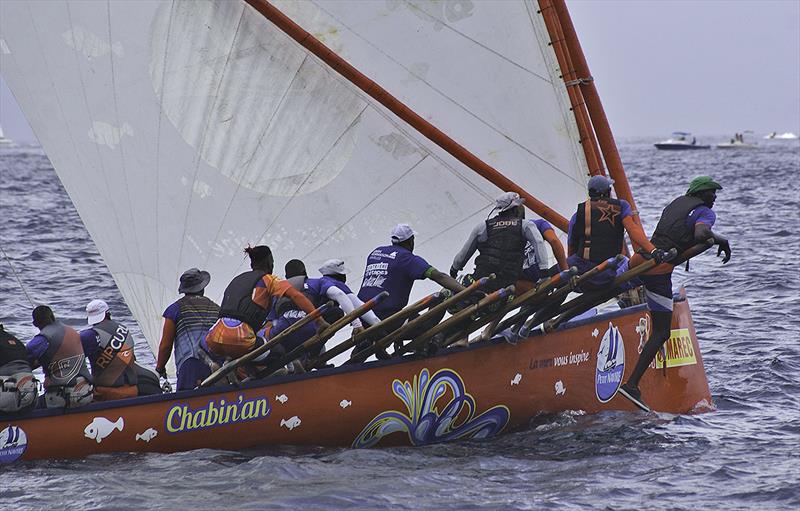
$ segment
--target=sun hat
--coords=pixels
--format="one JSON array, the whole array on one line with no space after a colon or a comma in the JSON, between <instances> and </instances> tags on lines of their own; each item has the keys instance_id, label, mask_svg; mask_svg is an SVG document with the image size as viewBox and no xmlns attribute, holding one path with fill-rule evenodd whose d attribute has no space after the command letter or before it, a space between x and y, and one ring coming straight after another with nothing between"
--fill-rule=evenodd
<instances>
[{"instance_id":1,"label":"sun hat","mask_svg":"<svg viewBox=\"0 0 800 511\"><path fill-rule=\"evenodd\" d=\"M180 285L178 291L180 293L197 293L203 290L207 286L211 279L210 272L200 270L197 268L191 268L183 273L180 278Z\"/></svg>"},{"instance_id":2,"label":"sun hat","mask_svg":"<svg viewBox=\"0 0 800 511\"><path fill-rule=\"evenodd\" d=\"M703 175L696 177L690 182L689 187L687 191L687 196L701 191L710 190L721 190L722 186L718 183L713 180L710 176Z\"/></svg>"},{"instance_id":3,"label":"sun hat","mask_svg":"<svg viewBox=\"0 0 800 511\"><path fill-rule=\"evenodd\" d=\"M90 326L101 322L105 319L105 315L109 308L108 304L104 301L99 299L96 299L89 302L86 307L87 319Z\"/></svg>"},{"instance_id":4,"label":"sun hat","mask_svg":"<svg viewBox=\"0 0 800 511\"><path fill-rule=\"evenodd\" d=\"M520 197L519 193L513 192L506 192L499 196L495 200L495 209L496 209L502 212L523 204L525 201L525 199Z\"/></svg>"},{"instance_id":5,"label":"sun hat","mask_svg":"<svg viewBox=\"0 0 800 511\"><path fill-rule=\"evenodd\" d=\"M331 259L324 262L322 266L319 268L319 272L324 276L329 275L345 275L349 273L349 270L345 266L344 261L340 259Z\"/></svg>"}]
</instances>

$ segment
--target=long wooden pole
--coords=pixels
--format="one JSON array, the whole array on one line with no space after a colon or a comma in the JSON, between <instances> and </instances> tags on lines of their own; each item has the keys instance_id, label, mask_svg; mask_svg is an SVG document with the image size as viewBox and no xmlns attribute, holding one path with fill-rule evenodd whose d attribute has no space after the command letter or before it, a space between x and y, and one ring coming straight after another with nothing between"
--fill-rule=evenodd
<instances>
[{"instance_id":1,"label":"long wooden pole","mask_svg":"<svg viewBox=\"0 0 800 511\"><path fill-rule=\"evenodd\" d=\"M563 231L567 231L568 221L556 211L534 197L525 190L466 149L422 117L328 48L266 0L245 0L256 10L277 27L324 62L331 68L414 128L420 133L446 151L465 165L504 191L513 191L525 198L525 206Z\"/></svg>"},{"instance_id":2,"label":"long wooden pole","mask_svg":"<svg viewBox=\"0 0 800 511\"><path fill-rule=\"evenodd\" d=\"M579 87L580 81L574 67L552 0L540 0L539 5L541 14L547 28L551 44L557 59L562 78L566 85L572 111L575 117L580 137L580 142L584 152L590 175L605 174L605 170L596 138L587 109L586 103Z\"/></svg>"},{"instance_id":3,"label":"long wooden pole","mask_svg":"<svg viewBox=\"0 0 800 511\"><path fill-rule=\"evenodd\" d=\"M613 135L584 55L564 0L552 0L571 58L577 72L581 91L586 103L587 107L609 174L615 182L614 186L617 196L629 202L634 213L634 218L637 224L642 225L638 212Z\"/></svg>"}]
</instances>

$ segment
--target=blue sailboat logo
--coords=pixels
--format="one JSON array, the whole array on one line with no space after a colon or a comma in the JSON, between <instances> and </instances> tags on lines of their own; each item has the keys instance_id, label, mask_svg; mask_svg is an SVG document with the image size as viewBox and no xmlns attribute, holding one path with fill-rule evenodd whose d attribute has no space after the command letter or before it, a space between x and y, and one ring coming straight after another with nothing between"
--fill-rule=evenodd
<instances>
[{"instance_id":1,"label":"blue sailboat logo","mask_svg":"<svg viewBox=\"0 0 800 511\"><path fill-rule=\"evenodd\" d=\"M14 426L8 426L0 432L0 463L10 463L21 457L27 446L27 437L25 433L20 427Z\"/></svg>"},{"instance_id":2,"label":"blue sailboat logo","mask_svg":"<svg viewBox=\"0 0 800 511\"><path fill-rule=\"evenodd\" d=\"M609 322L608 327L601 340L597 355L595 382L596 395L599 401L605 403L612 399L621 385L625 360L624 342L618 327Z\"/></svg>"}]
</instances>

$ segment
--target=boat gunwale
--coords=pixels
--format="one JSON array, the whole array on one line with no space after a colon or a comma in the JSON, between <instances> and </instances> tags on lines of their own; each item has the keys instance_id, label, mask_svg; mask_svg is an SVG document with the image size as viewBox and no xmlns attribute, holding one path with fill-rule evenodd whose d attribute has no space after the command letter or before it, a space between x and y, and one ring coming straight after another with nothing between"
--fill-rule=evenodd
<instances>
[{"instance_id":1,"label":"boat gunwale","mask_svg":"<svg viewBox=\"0 0 800 511\"><path fill-rule=\"evenodd\" d=\"M315 370L300 374L291 374L253 381L236 386L219 386L186 390L147 396L141 396L102 402L94 402L83 407L70 409L64 408L36 409L31 414L17 417L8 417L0 419L0 423L13 423L43 418L130 407L170 401L181 401L191 398L259 388L352 372L422 360L433 359L457 353L482 349L506 342L500 338L495 338L484 341L479 341L464 347L452 347L425 358L420 358L412 354L404 357L373 361L357 364L345 364L335 367ZM606 312L582 319L565 323L558 328L556 332L577 328L590 323L601 321L647 310L645 303L627 308ZM547 334L537 329L524 339L519 340L519 344ZM674 301L683 301L686 299L677 299Z\"/></svg>"}]
</instances>

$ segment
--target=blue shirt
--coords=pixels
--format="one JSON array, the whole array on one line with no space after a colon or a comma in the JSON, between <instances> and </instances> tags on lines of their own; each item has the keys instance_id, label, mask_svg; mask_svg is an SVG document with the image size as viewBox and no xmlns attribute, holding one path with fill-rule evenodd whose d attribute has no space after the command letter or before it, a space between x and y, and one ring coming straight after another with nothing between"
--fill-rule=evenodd
<instances>
[{"instance_id":1,"label":"blue shirt","mask_svg":"<svg viewBox=\"0 0 800 511\"><path fill-rule=\"evenodd\" d=\"M358 296L363 301L367 301L383 291L389 291L389 297L383 301L373 310L379 318L384 319L405 307L408 303L410 292L414 281L424 279L426 273L432 266L421 257L402 247L395 245L377 247L367 258L364 276Z\"/></svg>"},{"instance_id":2,"label":"blue shirt","mask_svg":"<svg viewBox=\"0 0 800 511\"><path fill-rule=\"evenodd\" d=\"M49 342L45 336L38 334L26 344L26 349L28 353L28 360L33 367L34 361L38 361L40 366L44 363L49 363L49 361L43 361L42 359L49 347ZM93 329L80 331L80 339L85 354L89 357L99 346L97 342L96 335Z\"/></svg>"},{"instance_id":3,"label":"blue shirt","mask_svg":"<svg viewBox=\"0 0 800 511\"><path fill-rule=\"evenodd\" d=\"M700 205L691 211L687 217L685 225L688 228L693 231L696 223L702 223L708 225L709 228L713 226L716 219L716 215L711 208L704 205Z\"/></svg>"},{"instance_id":4,"label":"blue shirt","mask_svg":"<svg viewBox=\"0 0 800 511\"><path fill-rule=\"evenodd\" d=\"M352 294L352 290L343 282L329 276L323 276L320 278L310 278L306 280L305 285L308 290L320 300L316 303L321 303L327 300L327 292L329 288L336 287L346 294Z\"/></svg>"}]
</instances>

